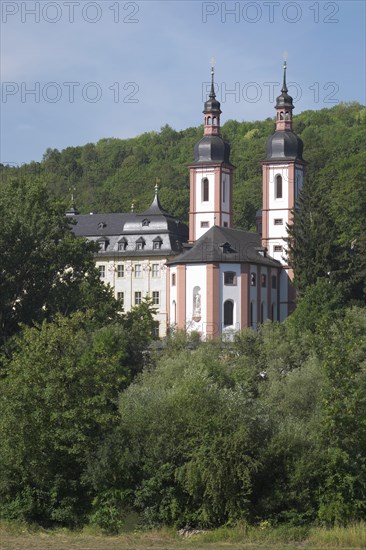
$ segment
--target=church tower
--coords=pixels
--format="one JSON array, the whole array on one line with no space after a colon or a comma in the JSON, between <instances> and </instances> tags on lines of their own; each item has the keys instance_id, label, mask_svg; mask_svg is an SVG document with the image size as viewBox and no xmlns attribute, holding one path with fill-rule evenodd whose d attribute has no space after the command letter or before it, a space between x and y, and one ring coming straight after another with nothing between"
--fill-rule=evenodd
<instances>
[{"instance_id":1,"label":"church tower","mask_svg":"<svg viewBox=\"0 0 366 550\"><path fill-rule=\"evenodd\" d=\"M230 162L230 146L220 136L220 117L221 113L220 104L215 95L214 76L214 67L211 71L211 88L209 96L204 105L204 136L194 147L195 162L189 166L190 174L189 242L193 243L198 239L209 229L214 226L232 227L233 212L232 207L233 172L234 167Z\"/></svg>"},{"instance_id":2,"label":"church tower","mask_svg":"<svg viewBox=\"0 0 366 550\"><path fill-rule=\"evenodd\" d=\"M266 159L262 162L263 172L262 246L267 249L269 255L283 264L284 272L281 293L284 298L281 305L281 320L287 317L294 308L295 293L291 283L293 279L293 273L288 264L288 240L287 225L292 225L292 213L302 187L306 162L302 159L303 144L293 131L293 98L289 95L286 80L286 71L287 67L285 61L284 68L283 83L280 96L276 99L276 131L269 139L266 146Z\"/></svg>"}]
</instances>

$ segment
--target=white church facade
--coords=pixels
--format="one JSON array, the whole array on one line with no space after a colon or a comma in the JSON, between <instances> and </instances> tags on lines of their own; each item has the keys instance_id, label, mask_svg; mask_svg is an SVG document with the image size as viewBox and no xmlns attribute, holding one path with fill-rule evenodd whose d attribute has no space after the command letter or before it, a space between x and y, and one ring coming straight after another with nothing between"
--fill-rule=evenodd
<instances>
[{"instance_id":1,"label":"white church facade","mask_svg":"<svg viewBox=\"0 0 366 550\"><path fill-rule=\"evenodd\" d=\"M295 307L295 292L291 283L293 275L288 263L287 252L288 244L287 225L292 224L292 212L301 189L306 164L302 157L303 144L292 130L293 99L288 95L285 64L282 91L276 102L276 131L267 142L266 157L263 163L263 182L262 235L232 228L232 184L234 168L230 161L230 147L220 136L220 105L215 96L213 75L210 95L204 106L204 137L194 146L195 162L190 165L190 207L189 248L168 263L168 323L181 329L198 331L204 338L213 338L250 327L255 328L266 320L283 321Z\"/></svg>"},{"instance_id":2,"label":"white church facade","mask_svg":"<svg viewBox=\"0 0 366 550\"><path fill-rule=\"evenodd\" d=\"M81 216L74 212L75 234L99 242L100 250L96 257L96 263L104 281L114 287L115 295L123 301L125 312L142 301L143 297L150 296L157 309L157 335L164 336L169 327L199 332L203 339L218 337L251 327L255 328L267 319L283 321L295 308L295 292L291 283L293 274L288 264L287 252L288 244L287 226L292 224L292 213L302 186L306 164L302 157L303 145L292 129L293 100L288 94L285 63L283 83L280 96L276 100L276 130L267 142L265 159L262 163L263 171L263 202L261 214L261 234L233 228L233 179L234 167L230 161L230 146L220 136L220 104L215 95L213 69L210 95L204 106L204 135L194 148L194 161L190 166L190 196L189 229L164 210L160 204L157 189L152 205L144 213L101 214L90 216Z\"/></svg>"}]
</instances>

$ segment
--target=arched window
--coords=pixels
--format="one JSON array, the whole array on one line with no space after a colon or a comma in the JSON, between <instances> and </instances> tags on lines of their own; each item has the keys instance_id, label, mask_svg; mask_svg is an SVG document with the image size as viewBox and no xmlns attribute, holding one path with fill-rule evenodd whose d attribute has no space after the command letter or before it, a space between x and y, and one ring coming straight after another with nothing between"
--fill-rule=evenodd
<instances>
[{"instance_id":1,"label":"arched window","mask_svg":"<svg viewBox=\"0 0 366 550\"><path fill-rule=\"evenodd\" d=\"M284 120L284 113L282 112L280 112L280 120Z\"/></svg>"},{"instance_id":2,"label":"arched window","mask_svg":"<svg viewBox=\"0 0 366 550\"><path fill-rule=\"evenodd\" d=\"M283 194L281 193L283 192L282 187L282 177L281 175L277 175L275 179L275 199L282 198Z\"/></svg>"},{"instance_id":3,"label":"arched window","mask_svg":"<svg viewBox=\"0 0 366 550\"><path fill-rule=\"evenodd\" d=\"M177 322L176 317L176 302L177 301L173 300L172 305L172 321L175 326Z\"/></svg>"},{"instance_id":4,"label":"arched window","mask_svg":"<svg viewBox=\"0 0 366 550\"><path fill-rule=\"evenodd\" d=\"M234 304L232 300L228 300L224 302L224 326L228 326L233 325L233 318Z\"/></svg>"},{"instance_id":5,"label":"arched window","mask_svg":"<svg viewBox=\"0 0 366 550\"><path fill-rule=\"evenodd\" d=\"M202 181L202 201L207 202L209 201L209 182L208 178L204 178Z\"/></svg>"},{"instance_id":6,"label":"arched window","mask_svg":"<svg viewBox=\"0 0 366 550\"><path fill-rule=\"evenodd\" d=\"M208 116L207 120L207 124L210 125L211 125L211 116Z\"/></svg>"},{"instance_id":7,"label":"arched window","mask_svg":"<svg viewBox=\"0 0 366 550\"><path fill-rule=\"evenodd\" d=\"M289 113L290 112L286 111L285 116L285 120L289 120L290 116L289 118Z\"/></svg>"},{"instance_id":8,"label":"arched window","mask_svg":"<svg viewBox=\"0 0 366 550\"><path fill-rule=\"evenodd\" d=\"M215 125L217 124L217 120L215 115L212 119L212 124Z\"/></svg>"}]
</instances>

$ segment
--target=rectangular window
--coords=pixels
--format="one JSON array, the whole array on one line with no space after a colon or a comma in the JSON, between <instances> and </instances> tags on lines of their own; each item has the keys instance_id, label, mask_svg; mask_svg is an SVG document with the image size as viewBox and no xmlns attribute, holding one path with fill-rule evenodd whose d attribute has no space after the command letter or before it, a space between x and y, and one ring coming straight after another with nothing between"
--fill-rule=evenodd
<instances>
[{"instance_id":1,"label":"rectangular window","mask_svg":"<svg viewBox=\"0 0 366 550\"><path fill-rule=\"evenodd\" d=\"M282 246L280 245L275 245L274 248L274 252L282 252Z\"/></svg>"},{"instance_id":2,"label":"rectangular window","mask_svg":"<svg viewBox=\"0 0 366 550\"><path fill-rule=\"evenodd\" d=\"M152 334L153 338L159 338L159 322L157 321L155 321L153 325Z\"/></svg>"},{"instance_id":3,"label":"rectangular window","mask_svg":"<svg viewBox=\"0 0 366 550\"><path fill-rule=\"evenodd\" d=\"M256 286L256 274L252 272L250 278L250 282L251 286Z\"/></svg>"},{"instance_id":4,"label":"rectangular window","mask_svg":"<svg viewBox=\"0 0 366 550\"><path fill-rule=\"evenodd\" d=\"M142 273L141 264L136 264L135 267L135 278L140 278L142 277Z\"/></svg>"},{"instance_id":5,"label":"rectangular window","mask_svg":"<svg viewBox=\"0 0 366 550\"><path fill-rule=\"evenodd\" d=\"M124 265L122 264L118 264L117 267L117 277L119 278L123 278L124 276Z\"/></svg>"},{"instance_id":6,"label":"rectangular window","mask_svg":"<svg viewBox=\"0 0 366 550\"><path fill-rule=\"evenodd\" d=\"M224 284L227 285L235 285L237 284L236 277L236 273L234 272L224 272Z\"/></svg>"},{"instance_id":7,"label":"rectangular window","mask_svg":"<svg viewBox=\"0 0 366 550\"><path fill-rule=\"evenodd\" d=\"M137 243L136 244L136 250L142 250L143 248L143 243L139 242Z\"/></svg>"},{"instance_id":8,"label":"rectangular window","mask_svg":"<svg viewBox=\"0 0 366 550\"><path fill-rule=\"evenodd\" d=\"M117 292L117 298L121 303L123 307L124 305L124 292Z\"/></svg>"},{"instance_id":9,"label":"rectangular window","mask_svg":"<svg viewBox=\"0 0 366 550\"><path fill-rule=\"evenodd\" d=\"M261 287L266 287L266 276L265 274L261 274Z\"/></svg>"},{"instance_id":10,"label":"rectangular window","mask_svg":"<svg viewBox=\"0 0 366 550\"><path fill-rule=\"evenodd\" d=\"M160 301L160 295L159 291L153 291L152 294L152 299L153 305L159 305Z\"/></svg>"},{"instance_id":11,"label":"rectangular window","mask_svg":"<svg viewBox=\"0 0 366 550\"><path fill-rule=\"evenodd\" d=\"M124 242L120 243L118 243L118 251L122 251L126 250L126 243Z\"/></svg>"},{"instance_id":12,"label":"rectangular window","mask_svg":"<svg viewBox=\"0 0 366 550\"><path fill-rule=\"evenodd\" d=\"M172 286L176 286L176 274L174 273L172 273Z\"/></svg>"},{"instance_id":13,"label":"rectangular window","mask_svg":"<svg viewBox=\"0 0 366 550\"><path fill-rule=\"evenodd\" d=\"M224 203L226 200L226 181L224 178L222 185L222 199Z\"/></svg>"},{"instance_id":14,"label":"rectangular window","mask_svg":"<svg viewBox=\"0 0 366 550\"><path fill-rule=\"evenodd\" d=\"M135 305L138 305L142 303L142 293L140 291L136 291L138 292L135 292Z\"/></svg>"},{"instance_id":15,"label":"rectangular window","mask_svg":"<svg viewBox=\"0 0 366 550\"><path fill-rule=\"evenodd\" d=\"M98 265L99 273L99 274L101 278L105 278L105 267L104 265L100 265L99 267Z\"/></svg>"},{"instance_id":16,"label":"rectangular window","mask_svg":"<svg viewBox=\"0 0 366 550\"><path fill-rule=\"evenodd\" d=\"M226 227L228 227L228 222L224 222L223 226Z\"/></svg>"},{"instance_id":17,"label":"rectangular window","mask_svg":"<svg viewBox=\"0 0 366 550\"><path fill-rule=\"evenodd\" d=\"M159 264L152 264L152 277L154 278L158 278L160 275L160 268Z\"/></svg>"},{"instance_id":18,"label":"rectangular window","mask_svg":"<svg viewBox=\"0 0 366 550\"><path fill-rule=\"evenodd\" d=\"M272 289L276 289L277 287L277 277L274 275L272 275Z\"/></svg>"},{"instance_id":19,"label":"rectangular window","mask_svg":"<svg viewBox=\"0 0 366 550\"><path fill-rule=\"evenodd\" d=\"M200 227L203 228L208 228L209 226L209 222L207 221L201 221L200 223Z\"/></svg>"},{"instance_id":20,"label":"rectangular window","mask_svg":"<svg viewBox=\"0 0 366 550\"><path fill-rule=\"evenodd\" d=\"M274 225L283 225L283 219L274 219Z\"/></svg>"}]
</instances>

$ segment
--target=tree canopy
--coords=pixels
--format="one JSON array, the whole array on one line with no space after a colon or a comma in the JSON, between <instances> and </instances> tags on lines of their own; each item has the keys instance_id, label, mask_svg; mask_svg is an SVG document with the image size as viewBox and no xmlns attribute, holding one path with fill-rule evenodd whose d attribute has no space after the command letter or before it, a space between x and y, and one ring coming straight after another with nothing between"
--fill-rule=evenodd
<instances>
[{"instance_id":1,"label":"tree canopy","mask_svg":"<svg viewBox=\"0 0 366 550\"><path fill-rule=\"evenodd\" d=\"M0 198L0 215L3 222L0 229L1 269L0 288L0 338L2 344L19 330L22 323L27 325L47 319L51 319L58 313L66 315L78 310L94 309L96 317L107 319L117 315L118 305L109 289L101 282L94 263L95 244L74 237L69 221L65 216L65 205L61 202L51 198L46 184L42 178L31 180L14 178L2 182Z\"/></svg>"}]
</instances>

